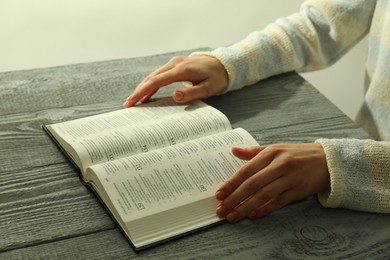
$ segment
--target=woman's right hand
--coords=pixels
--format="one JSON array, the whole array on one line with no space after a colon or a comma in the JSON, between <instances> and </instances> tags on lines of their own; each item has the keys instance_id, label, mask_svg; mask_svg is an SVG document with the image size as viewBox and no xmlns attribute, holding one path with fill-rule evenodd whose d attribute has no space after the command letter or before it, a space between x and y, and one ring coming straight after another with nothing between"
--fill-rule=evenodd
<instances>
[{"instance_id":1,"label":"woman's right hand","mask_svg":"<svg viewBox=\"0 0 390 260\"><path fill-rule=\"evenodd\" d=\"M174 90L172 94L173 100L178 103L185 103L197 99L207 98L223 92L228 87L228 75L223 65L216 59L210 56L204 55L193 55L195 56L174 57L167 63L149 75L137 86L132 94L128 97L123 106L127 108L135 105L138 101L147 102L158 90L160 88L175 82L188 82L192 83L192 86Z\"/></svg>"}]
</instances>

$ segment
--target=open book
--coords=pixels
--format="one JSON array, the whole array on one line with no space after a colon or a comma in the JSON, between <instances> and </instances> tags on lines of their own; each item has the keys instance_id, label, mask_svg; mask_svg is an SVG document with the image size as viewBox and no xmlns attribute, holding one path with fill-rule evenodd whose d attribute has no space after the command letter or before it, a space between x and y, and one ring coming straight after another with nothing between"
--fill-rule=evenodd
<instances>
[{"instance_id":1,"label":"open book","mask_svg":"<svg viewBox=\"0 0 390 260\"><path fill-rule=\"evenodd\" d=\"M221 220L215 213L217 202L214 195L217 188L245 162L231 155L231 148L235 146L244 147L257 145L255 139L244 129L233 129L225 115L216 109L200 101L184 105L175 104L171 99L163 99L158 101L144 105L60 123L44 126L46 131L80 170L82 180L93 188L117 222L136 250L140 249L213 224Z\"/></svg>"}]
</instances>

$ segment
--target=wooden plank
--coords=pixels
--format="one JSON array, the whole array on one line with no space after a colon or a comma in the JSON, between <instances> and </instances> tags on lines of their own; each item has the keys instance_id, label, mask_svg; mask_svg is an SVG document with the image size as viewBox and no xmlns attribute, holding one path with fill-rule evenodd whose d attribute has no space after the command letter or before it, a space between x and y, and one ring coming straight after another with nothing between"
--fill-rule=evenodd
<instances>
[{"instance_id":1,"label":"wooden plank","mask_svg":"<svg viewBox=\"0 0 390 260\"><path fill-rule=\"evenodd\" d=\"M340 259L365 259L378 259L388 257L390 239L386 232L377 232L388 224L388 218L383 215L365 214L340 209L328 210L319 206L312 197L302 202L291 205L262 219L253 221L244 220L233 225L225 223L203 232L196 233L182 238L138 253L134 252L118 230L105 230L95 233L82 235L59 240L54 240L16 250L9 250L2 253L1 257L8 259L40 258L45 259L57 258L98 259L129 259L137 257L144 257L150 259Z\"/></svg>"}]
</instances>

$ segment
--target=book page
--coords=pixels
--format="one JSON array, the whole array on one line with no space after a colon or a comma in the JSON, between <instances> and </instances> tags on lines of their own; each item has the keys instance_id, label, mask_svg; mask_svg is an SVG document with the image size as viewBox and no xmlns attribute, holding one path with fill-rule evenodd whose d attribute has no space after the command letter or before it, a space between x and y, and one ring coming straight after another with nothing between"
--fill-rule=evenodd
<instances>
[{"instance_id":1,"label":"book page","mask_svg":"<svg viewBox=\"0 0 390 260\"><path fill-rule=\"evenodd\" d=\"M154 214L162 210L166 210L198 200L213 196L216 188L245 163L231 154L231 147L236 146L244 147L258 145L250 134L243 129L236 129L208 136L138 155L132 156L90 167L87 171L87 181L91 181L101 194L105 193L103 200L109 200L108 204L112 205L124 223L144 216Z\"/></svg>"},{"instance_id":2,"label":"book page","mask_svg":"<svg viewBox=\"0 0 390 260\"><path fill-rule=\"evenodd\" d=\"M200 101L195 101L186 105L180 105L176 104L170 99L164 99L156 102L136 107L70 121L56 124L49 126L50 130L57 139L60 139L62 144L67 143L72 149L73 153L77 153L78 157L78 163L83 172L88 166L134 154L147 152L162 147L171 145L203 136L231 129L231 125L225 115L216 109Z\"/></svg>"}]
</instances>

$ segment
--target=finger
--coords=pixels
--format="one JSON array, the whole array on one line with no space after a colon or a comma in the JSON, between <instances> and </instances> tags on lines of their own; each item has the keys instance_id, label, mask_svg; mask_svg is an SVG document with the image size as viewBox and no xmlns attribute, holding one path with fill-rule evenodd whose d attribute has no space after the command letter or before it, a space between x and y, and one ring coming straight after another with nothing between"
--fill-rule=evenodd
<instances>
[{"instance_id":1,"label":"finger","mask_svg":"<svg viewBox=\"0 0 390 260\"><path fill-rule=\"evenodd\" d=\"M226 215L226 219L230 222L233 223L239 220L244 217L252 214L258 208L266 204L270 201L275 201L279 203L281 208L284 204L285 200L291 199L288 197L283 197L283 195L286 191L291 190L294 185L292 182L290 182L288 177L280 177L267 185L260 189L251 196L247 198L230 212Z\"/></svg>"},{"instance_id":2,"label":"finger","mask_svg":"<svg viewBox=\"0 0 390 260\"><path fill-rule=\"evenodd\" d=\"M162 86L170 84L170 83L164 83L163 81L159 81L160 75L173 69L180 62L185 58L178 56L179 57L174 57L164 65L153 72L144 78L142 82L138 84L133 93L128 97L123 105L125 107L130 107L139 101L144 102L148 101L158 90ZM174 78L171 82L172 83L175 82ZM169 77L169 74L165 75ZM163 74L162 78L165 76Z\"/></svg>"},{"instance_id":3,"label":"finger","mask_svg":"<svg viewBox=\"0 0 390 260\"><path fill-rule=\"evenodd\" d=\"M254 175L250 176L243 181L229 194L226 197L220 204L217 209L217 216L224 217L233 211L236 211L236 207L243 203L244 207L240 211L239 218L247 214L256 207L265 202L269 200L274 196L284 191L286 184L282 185L276 180L284 175L284 171L279 169L279 164L273 160L272 162L263 169L262 169ZM246 209L244 201L248 200L248 199L254 195L259 192L263 192L258 195L263 197L257 198L260 204L253 206L252 204L248 204L249 209ZM289 181L285 181L281 183L289 183ZM288 185L292 185L293 181ZM265 192L261 190L265 188Z\"/></svg>"},{"instance_id":4,"label":"finger","mask_svg":"<svg viewBox=\"0 0 390 260\"><path fill-rule=\"evenodd\" d=\"M157 89L153 91L140 99L140 102L144 103L148 102L153 95L159 90Z\"/></svg>"},{"instance_id":5,"label":"finger","mask_svg":"<svg viewBox=\"0 0 390 260\"><path fill-rule=\"evenodd\" d=\"M154 94L158 91L159 88L170 84L176 82L183 81L184 77L175 70L171 69L160 73L151 77L146 78L144 82L137 86L132 95L129 96L124 104L125 107L130 107L142 99L146 101Z\"/></svg>"},{"instance_id":6,"label":"finger","mask_svg":"<svg viewBox=\"0 0 390 260\"><path fill-rule=\"evenodd\" d=\"M302 199L293 189L291 189L284 192L278 196L272 199L266 203L260 206L254 210L250 213L249 212L248 218L253 219L261 218L295 201Z\"/></svg>"},{"instance_id":7,"label":"finger","mask_svg":"<svg viewBox=\"0 0 390 260\"><path fill-rule=\"evenodd\" d=\"M208 84L206 83L199 83L199 85L191 86L189 87L176 90L172 93L172 97L175 102L180 103L186 103L191 101L208 97L207 92L205 89Z\"/></svg>"},{"instance_id":8,"label":"finger","mask_svg":"<svg viewBox=\"0 0 390 260\"><path fill-rule=\"evenodd\" d=\"M254 157L266 147L263 146L254 146L250 147L244 148L237 147L233 147L232 150L233 155L234 155L240 159L245 160L249 160L253 158Z\"/></svg>"},{"instance_id":9,"label":"finger","mask_svg":"<svg viewBox=\"0 0 390 260\"><path fill-rule=\"evenodd\" d=\"M272 154L266 153L261 153L265 148L260 148L260 151L256 156L251 158L248 155L247 158L252 159L245 164L241 168L224 182L216 192L216 198L219 200L224 200L245 181L251 177L256 173L260 172L264 168L272 162L273 158ZM259 149L259 148L253 148L250 153L254 154L256 149ZM240 151L244 153L246 152Z\"/></svg>"},{"instance_id":10,"label":"finger","mask_svg":"<svg viewBox=\"0 0 390 260\"><path fill-rule=\"evenodd\" d=\"M180 103L186 103L193 100L202 99L210 97L220 92L220 89L214 86L207 80L202 80L204 81L196 82L197 84L194 82L192 82L194 85L184 88L176 90L173 92L172 96L175 102Z\"/></svg>"}]
</instances>

